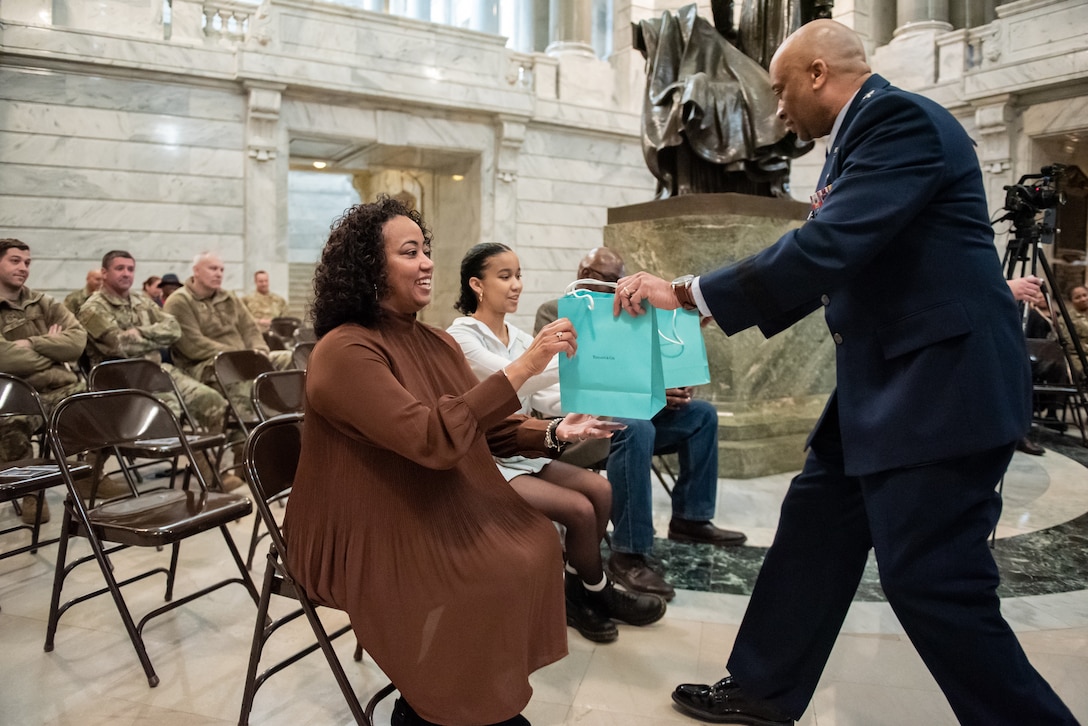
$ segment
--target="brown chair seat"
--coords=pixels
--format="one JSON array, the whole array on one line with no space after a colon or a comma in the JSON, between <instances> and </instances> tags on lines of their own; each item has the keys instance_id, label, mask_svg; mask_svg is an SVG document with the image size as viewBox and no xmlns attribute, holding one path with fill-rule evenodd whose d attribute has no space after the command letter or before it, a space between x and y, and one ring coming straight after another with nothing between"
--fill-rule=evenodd
<instances>
[{"instance_id":1,"label":"brown chair seat","mask_svg":"<svg viewBox=\"0 0 1088 726\"><path fill-rule=\"evenodd\" d=\"M170 489L148 492L138 497L116 500L100 505L89 512L88 519L100 538L113 542L137 546L161 546L217 526L223 520L232 521L252 513L252 505L249 499L237 495L214 492Z\"/></svg>"}]
</instances>

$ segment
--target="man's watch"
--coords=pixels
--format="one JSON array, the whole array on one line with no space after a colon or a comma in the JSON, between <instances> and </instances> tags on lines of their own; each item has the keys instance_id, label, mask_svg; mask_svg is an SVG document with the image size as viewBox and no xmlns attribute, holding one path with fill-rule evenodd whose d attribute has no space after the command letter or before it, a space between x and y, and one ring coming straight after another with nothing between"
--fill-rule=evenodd
<instances>
[{"instance_id":1,"label":"man's watch","mask_svg":"<svg viewBox=\"0 0 1088 726\"><path fill-rule=\"evenodd\" d=\"M691 286L695 278L694 275L689 274L677 278L671 283L674 294L681 308L687 311L697 311L698 308L691 290Z\"/></svg>"}]
</instances>

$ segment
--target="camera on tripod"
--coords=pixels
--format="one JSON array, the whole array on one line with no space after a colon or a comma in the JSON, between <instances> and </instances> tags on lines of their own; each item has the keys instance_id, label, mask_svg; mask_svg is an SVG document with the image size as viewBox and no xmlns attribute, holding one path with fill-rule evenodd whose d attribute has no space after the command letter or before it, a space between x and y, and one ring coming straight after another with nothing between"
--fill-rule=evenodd
<instances>
[{"instance_id":1,"label":"camera on tripod","mask_svg":"<svg viewBox=\"0 0 1088 726\"><path fill-rule=\"evenodd\" d=\"M1051 209L1061 204L1065 204L1065 194L1060 187L1066 165L1054 164L1042 167L1041 173L1022 176L1016 185L1005 185L1006 197L1004 209L1010 214L1005 218L1012 219L1016 225L1018 219L1033 220L1036 214L1042 210Z\"/></svg>"}]
</instances>

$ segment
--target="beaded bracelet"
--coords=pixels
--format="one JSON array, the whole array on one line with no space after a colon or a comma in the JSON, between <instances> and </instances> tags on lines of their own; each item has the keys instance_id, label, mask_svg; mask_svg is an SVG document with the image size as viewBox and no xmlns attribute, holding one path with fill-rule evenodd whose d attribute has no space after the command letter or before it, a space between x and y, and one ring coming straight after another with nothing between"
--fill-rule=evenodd
<instances>
[{"instance_id":1,"label":"beaded bracelet","mask_svg":"<svg viewBox=\"0 0 1088 726\"><path fill-rule=\"evenodd\" d=\"M565 449L569 442L563 442L558 440L556 436L556 432L558 425L562 422L563 418L554 418L548 426L545 432L545 443L548 448L559 454Z\"/></svg>"}]
</instances>

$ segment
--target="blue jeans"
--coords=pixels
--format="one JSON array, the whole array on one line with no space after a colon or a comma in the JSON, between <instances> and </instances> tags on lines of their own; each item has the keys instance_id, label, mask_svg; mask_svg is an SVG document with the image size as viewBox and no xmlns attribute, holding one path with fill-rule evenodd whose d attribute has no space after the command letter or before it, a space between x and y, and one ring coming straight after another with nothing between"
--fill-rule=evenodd
<instances>
[{"instance_id":1,"label":"blue jeans","mask_svg":"<svg viewBox=\"0 0 1088 726\"><path fill-rule=\"evenodd\" d=\"M708 521L714 516L717 490L718 426L716 409L707 401L693 400L678 410L663 409L651 421L615 418L628 426L613 435L607 465L607 476L612 488L612 520L614 529L611 541L612 551L645 555L651 552L653 540L651 465L653 454L677 453L679 458L679 475L672 496L672 514L674 518L695 521Z\"/></svg>"}]
</instances>

